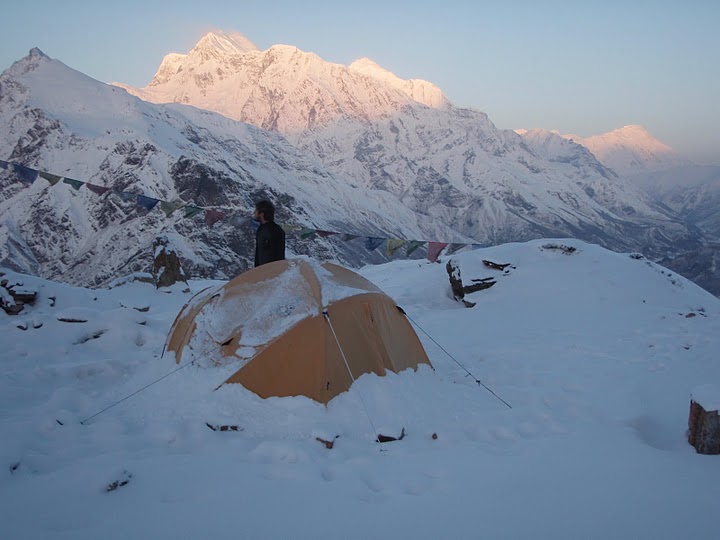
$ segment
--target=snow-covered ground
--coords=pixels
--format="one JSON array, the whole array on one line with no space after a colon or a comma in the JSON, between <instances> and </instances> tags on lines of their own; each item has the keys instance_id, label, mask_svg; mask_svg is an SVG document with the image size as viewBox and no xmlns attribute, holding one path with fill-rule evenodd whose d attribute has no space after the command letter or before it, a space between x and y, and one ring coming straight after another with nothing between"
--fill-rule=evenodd
<instances>
[{"instance_id":1,"label":"snow-covered ground","mask_svg":"<svg viewBox=\"0 0 720 540\"><path fill-rule=\"evenodd\" d=\"M0 315L0 538L6 539L365 538L714 538L717 534L716 506L720 495L720 456L699 456L685 440L692 391L717 404L711 386L720 382L720 300L681 277L640 257L615 253L574 240L541 240L455 254L465 280L495 276L497 285L468 297L478 305L469 309L452 299L445 264L401 260L360 272L392 296L422 330L417 330L434 367L385 376L363 375L351 389L324 406L303 397L262 399L235 384L212 391L225 377L211 368L177 366L162 349L174 317L192 294L213 283L194 282L164 290L136 282L100 290L83 289L10 273L6 276L38 291L38 302L17 316ZM507 273L484 267L482 259L514 265ZM407 437L379 445L375 433L398 436L404 427ZM211 431L206 424L239 426L239 431ZM338 437L332 450L315 440ZM547 245L576 247L571 255ZM87 319L84 323L60 322L58 318ZM476 377L512 408L475 382Z\"/></svg>"}]
</instances>

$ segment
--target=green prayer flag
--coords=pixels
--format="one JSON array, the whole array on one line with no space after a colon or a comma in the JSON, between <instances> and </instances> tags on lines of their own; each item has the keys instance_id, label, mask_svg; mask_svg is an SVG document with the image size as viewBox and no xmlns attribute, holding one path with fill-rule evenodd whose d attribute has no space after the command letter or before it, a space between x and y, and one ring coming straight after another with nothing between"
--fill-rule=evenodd
<instances>
[{"instance_id":1,"label":"green prayer flag","mask_svg":"<svg viewBox=\"0 0 720 540\"><path fill-rule=\"evenodd\" d=\"M180 200L170 202L164 201L160 201L160 205L161 209L166 215L166 217L170 217L173 212L184 206L184 202Z\"/></svg>"},{"instance_id":2,"label":"green prayer flag","mask_svg":"<svg viewBox=\"0 0 720 540\"><path fill-rule=\"evenodd\" d=\"M427 242L423 241L412 240L407 243L406 252L406 256L408 256L418 248L425 244Z\"/></svg>"},{"instance_id":3,"label":"green prayer flag","mask_svg":"<svg viewBox=\"0 0 720 540\"><path fill-rule=\"evenodd\" d=\"M300 238L303 239L307 239L311 238L316 234L317 230L315 229L306 228L302 228L299 234Z\"/></svg>"},{"instance_id":4,"label":"green prayer flag","mask_svg":"<svg viewBox=\"0 0 720 540\"><path fill-rule=\"evenodd\" d=\"M406 242L405 240L395 239L386 239L386 254L391 257L399 248L403 246Z\"/></svg>"},{"instance_id":5,"label":"green prayer flag","mask_svg":"<svg viewBox=\"0 0 720 540\"><path fill-rule=\"evenodd\" d=\"M84 184L84 182L65 177L64 179L63 177L63 183L65 183L71 186L76 190L79 190Z\"/></svg>"},{"instance_id":6,"label":"green prayer flag","mask_svg":"<svg viewBox=\"0 0 720 540\"><path fill-rule=\"evenodd\" d=\"M185 213L184 217L186 218L190 218L204 211L203 210L203 209L198 207L192 206L185 206Z\"/></svg>"}]
</instances>

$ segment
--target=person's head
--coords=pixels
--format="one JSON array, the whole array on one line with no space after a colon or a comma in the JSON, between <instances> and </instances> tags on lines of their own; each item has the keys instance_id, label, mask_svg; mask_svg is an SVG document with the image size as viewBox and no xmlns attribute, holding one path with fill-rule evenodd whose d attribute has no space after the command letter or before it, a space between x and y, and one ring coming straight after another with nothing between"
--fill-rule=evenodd
<instances>
[{"instance_id":1,"label":"person's head","mask_svg":"<svg viewBox=\"0 0 720 540\"><path fill-rule=\"evenodd\" d=\"M275 210L273 204L268 200L263 200L256 203L255 208L254 217L261 223L271 222L274 221L274 214Z\"/></svg>"}]
</instances>

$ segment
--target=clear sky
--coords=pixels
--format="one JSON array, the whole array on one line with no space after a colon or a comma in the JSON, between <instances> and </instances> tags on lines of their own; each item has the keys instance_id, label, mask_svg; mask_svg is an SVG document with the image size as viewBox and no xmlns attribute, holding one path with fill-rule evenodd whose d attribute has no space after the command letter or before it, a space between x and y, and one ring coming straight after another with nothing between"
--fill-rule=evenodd
<instances>
[{"instance_id":1,"label":"clear sky","mask_svg":"<svg viewBox=\"0 0 720 540\"><path fill-rule=\"evenodd\" d=\"M402 78L422 78L438 85L454 104L483 110L499 128L545 128L587 137L632 124L644 125L650 133L697 163L720 165L720 0L604 0L523 0L401 1L246 0L166 1L37 0L6 2L2 8L2 30L0 34L0 70L4 70L35 46L62 62L99 80L144 86L151 80L165 53L186 52L209 30L239 31L263 50L277 43L293 45L333 62L345 64L366 56Z\"/></svg>"}]
</instances>

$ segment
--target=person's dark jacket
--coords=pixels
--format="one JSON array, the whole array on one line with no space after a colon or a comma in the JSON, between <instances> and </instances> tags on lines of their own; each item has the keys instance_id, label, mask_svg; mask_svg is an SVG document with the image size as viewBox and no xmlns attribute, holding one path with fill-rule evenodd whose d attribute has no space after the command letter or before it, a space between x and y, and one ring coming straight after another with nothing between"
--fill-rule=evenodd
<instances>
[{"instance_id":1,"label":"person's dark jacket","mask_svg":"<svg viewBox=\"0 0 720 540\"><path fill-rule=\"evenodd\" d=\"M285 233L283 229L273 221L271 221L260 225L256 233L255 267L271 262L285 259Z\"/></svg>"}]
</instances>

